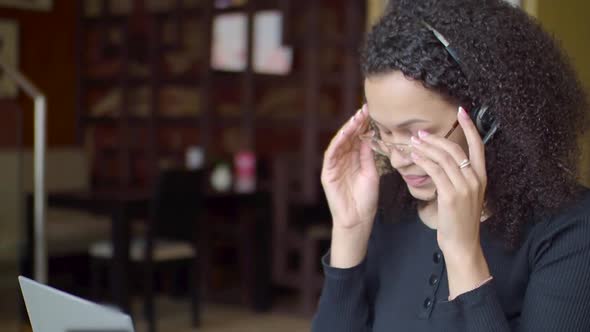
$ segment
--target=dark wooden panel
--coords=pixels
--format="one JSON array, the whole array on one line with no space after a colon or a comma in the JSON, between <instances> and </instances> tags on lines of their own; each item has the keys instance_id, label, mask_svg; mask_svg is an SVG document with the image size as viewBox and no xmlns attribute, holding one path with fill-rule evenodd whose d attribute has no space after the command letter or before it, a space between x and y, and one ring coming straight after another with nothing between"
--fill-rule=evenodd
<instances>
[{"instance_id":1,"label":"dark wooden panel","mask_svg":"<svg viewBox=\"0 0 590 332\"><path fill-rule=\"evenodd\" d=\"M75 131L76 125L75 96L76 91L75 64L76 54L75 50L76 8L73 1L53 1L52 11L46 12L0 8L0 18L14 20L19 24L20 36L19 58L21 70L46 94L48 102L48 146L71 145L76 143ZM32 147L33 139L33 102L21 93L18 100L21 107L24 111L24 144Z\"/></svg>"}]
</instances>

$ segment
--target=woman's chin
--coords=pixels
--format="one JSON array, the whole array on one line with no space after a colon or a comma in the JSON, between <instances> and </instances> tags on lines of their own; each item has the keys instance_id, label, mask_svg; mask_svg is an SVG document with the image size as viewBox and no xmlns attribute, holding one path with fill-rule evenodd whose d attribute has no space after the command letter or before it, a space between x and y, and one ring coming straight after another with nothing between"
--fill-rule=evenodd
<instances>
[{"instance_id":1,"label":"woman's chin","mask_svg":"<svg viewBox=\"0 0 590 332\"><path fill-rule=\"evenodd\" d=\"M408 188L411 195L416 199L422 201L431 201L435 199L436 199L437 195L436 194L436 189L434 186L414 187L408 184Z\"/></svg>"}]
</instances>

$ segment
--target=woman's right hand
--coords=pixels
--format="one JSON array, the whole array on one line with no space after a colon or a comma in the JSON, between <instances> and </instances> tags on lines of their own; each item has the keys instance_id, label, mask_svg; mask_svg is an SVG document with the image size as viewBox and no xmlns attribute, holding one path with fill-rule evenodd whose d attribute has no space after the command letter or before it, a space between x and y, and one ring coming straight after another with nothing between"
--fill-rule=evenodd
<instances>
[{"instance_id":1,"label":"woman's right hand","mask_svg":"<svg viewBox=\"0 0 590 332\"><path fill-rule=\"evenodd\" d=\"M365 255L366 242L370 233L377 208L379 178L371 148L366 142L360 140L358 136L368 129L369 119L366 104L343 126L338 134L333 138L324 155L321 178L333 221L332 252L332 266L345 267L357 263Z\"/></svg>"}]
</instances>

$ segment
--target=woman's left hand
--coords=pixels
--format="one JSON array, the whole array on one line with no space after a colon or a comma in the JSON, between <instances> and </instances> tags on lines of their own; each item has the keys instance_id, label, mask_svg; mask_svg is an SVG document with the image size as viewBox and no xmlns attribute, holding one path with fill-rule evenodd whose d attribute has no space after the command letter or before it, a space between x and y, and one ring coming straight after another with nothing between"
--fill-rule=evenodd
<instances>
[{"instance_id":1,"label":"woman's left hand","mask_svg":"<svg viewBox=\"0 0 590 332\"><path fill-rule=\"evenodd\" d=\"M437 193L437 238L439 246L442 250L449 269L455 266L472 265L476 270L473 277L477 279L482 278L478 274L490 276L487 270L487 264L482 264L483 255L480 243L480 220L482 213L487 181L484 147L482 140L474 124L465 111L460 107L458 114L458 120L465 134L468 146L468 154L457 144L447 139L419 131L419 137L411 137L414 148L411 156L416 165L420 166L431 178L436 187ZM470 161L470 165L462 169L458 166L465 161ZM474 274L462 270L460 274Z\"/></svg>"}]
</instances>

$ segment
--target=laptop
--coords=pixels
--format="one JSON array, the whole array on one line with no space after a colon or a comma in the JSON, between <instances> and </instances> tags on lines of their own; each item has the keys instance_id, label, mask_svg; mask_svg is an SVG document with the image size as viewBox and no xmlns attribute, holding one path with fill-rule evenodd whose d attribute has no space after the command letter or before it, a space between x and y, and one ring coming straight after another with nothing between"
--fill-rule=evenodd
<instances>
[{"instance_id":1,"label":"laptop","mask_svg":"<svg viewBox=\"0 0 590 332\"><path fill-rule=\"evenodd\" d=\"M132 321L130 316L114 309L96 304L42 284L22 276L18 278L31 324L34 332L134 332Z\"/></svg>"}]
</instances>

